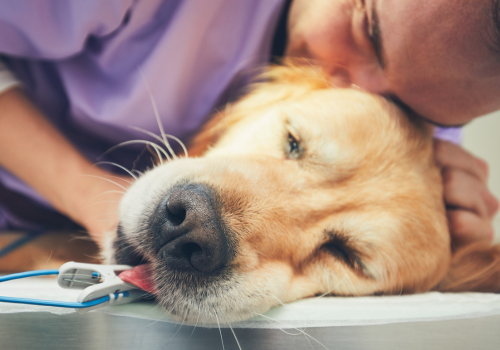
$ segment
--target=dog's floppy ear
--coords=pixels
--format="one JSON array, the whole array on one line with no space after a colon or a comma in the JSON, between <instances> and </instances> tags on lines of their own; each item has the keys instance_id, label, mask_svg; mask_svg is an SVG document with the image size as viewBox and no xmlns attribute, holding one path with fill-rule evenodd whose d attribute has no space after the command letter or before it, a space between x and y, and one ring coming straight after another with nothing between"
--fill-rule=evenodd
<instances>
[{"instance_id":1,"label":"dog's floppy ear","mask_svg":"<svg viewBox=\"0 0 500 350\"><path fill-rule=\"evenodd\" d=\"M500 292L500 245L491 245L483 243L475 243L460 249L453 255L449 272L443 281L437 286L437 290L445 292L474 291L479 292Z\"/></svg>"}]
</instances>

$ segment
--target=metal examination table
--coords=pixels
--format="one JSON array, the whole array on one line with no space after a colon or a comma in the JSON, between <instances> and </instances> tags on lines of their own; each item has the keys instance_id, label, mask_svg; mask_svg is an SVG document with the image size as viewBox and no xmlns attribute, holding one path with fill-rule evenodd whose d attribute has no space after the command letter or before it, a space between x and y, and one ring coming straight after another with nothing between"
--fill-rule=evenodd
<instances>
[{"instance_id":1,"label":"metal examination table","mask_svg":"<svg viewBox=\"0 0 500 350\"><path fill-rule=\"evenodd\" d=\"M265 315L232 325L243 350L268 349L278 350L285 349L379 349L383 350L398 349L454 349L500 349L500 294L476 293L446 293L431 292L413 295L344 298L340 297L309 298L269 310ZM202 328L176 324L152 301L141 301L130 304L104 307L84 314L65 309L5 303L0 303L0 350L23 349L118 349L122 350L155 349L209 350L214 349L239 349L230 328L222 328L223 348L219 328ZM81 291L60 288L53 278L34 278L1 283L0 295L53 300L74 301ZM305 331L307 336L294 328ZM285 328L286 333L277 328Z\"/></svg>"},{"instance_id":2,"label":"metal examination table","mask_svg":"<svg viewBox=\"0 0 500 350\"><path fill-rule=\"evenodd\" d=\"M221 338L218 328L197 328L193 331L192 326L179 326L172 323L118 316L100 312L84 314L55 315L48 313L37 312L33 313L0 314L0 346L1 350L14 349L93 349L121 349L125 350L150 349L186 349L201 350L222 349ZM457 320L398 323L380 325L327 327L306 329L307 334L319 340L327 349L378 349L382 350L399 349L455 349L500 349L500 315ZM320 345L302 335L288 335L277 329L241 329L234 329L242 349L325 349ZM233 335L229 329L222 329L225 350L238 349Z\"/></svg>"}]
</instances>

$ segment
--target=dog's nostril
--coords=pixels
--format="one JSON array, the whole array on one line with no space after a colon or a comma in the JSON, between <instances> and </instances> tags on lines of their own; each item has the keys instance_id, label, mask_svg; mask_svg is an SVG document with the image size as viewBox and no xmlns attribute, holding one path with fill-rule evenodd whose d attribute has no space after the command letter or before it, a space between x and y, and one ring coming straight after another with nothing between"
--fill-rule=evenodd
<instances>
[{"instance_id":1,"label":"dog's nostril","mask_svg":"<svg viewBox=\"0 0 500 350\"><path fill-rule=\"evenodd\" d=\"M183 245L182 249L182 253L185 258L189 261L191 261L191 258L193 254L197 253L202 251L202 249L198 244L189 242Z\"/></svg>"},{"instance_id":2,"label":"dog's nostril","mask_svg":"<svg viewBox=\"0 0 500 350\"><path fill-rule=\"evenodd\" d=\"M186 208L178 203L173 204L169 202L167 203L167 207L166 209L169 221L175 226L181 225L184 221L186 217Z\"/></svg>"}]
</instances>

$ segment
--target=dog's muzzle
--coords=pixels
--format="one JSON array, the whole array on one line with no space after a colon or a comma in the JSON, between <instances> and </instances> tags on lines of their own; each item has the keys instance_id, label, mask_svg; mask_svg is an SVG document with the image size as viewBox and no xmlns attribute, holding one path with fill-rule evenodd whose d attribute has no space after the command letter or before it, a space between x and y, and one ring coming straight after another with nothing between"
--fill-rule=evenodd
<instances>
[{"instance_id":1,"label":"dog's muzzle","mask_svg":"<svg viewBox=\"0 0 500 350\"><path fill-rule=\"evenodd\" d=\"M231 247L216 207L216 197L213 190L202 184L190 184L183 187L174 188L159 205L155 213L151 227L153 238L153 247L160 263L165 263L167 268L172 271L195 273L206 275L211 275L215 274L228 264L231 259Z\"/></svg>"}]
</instances>

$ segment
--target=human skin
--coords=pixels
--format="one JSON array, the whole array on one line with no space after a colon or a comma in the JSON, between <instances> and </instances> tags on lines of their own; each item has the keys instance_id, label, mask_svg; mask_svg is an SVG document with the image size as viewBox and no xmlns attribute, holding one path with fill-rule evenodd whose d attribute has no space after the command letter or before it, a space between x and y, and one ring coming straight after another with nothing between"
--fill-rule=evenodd
<instances>
[{"instance_id":1,"label":"human skin","mask_svg":"<svg viewBox=\"0 0 500 350\"><path fill-rule=\"evenodd\" d=\"M492 0L294 0L290 11L289 22L289 40L286 52L288 56L306 58L310 61L321 65L331 74L333 83L340 86L355 85L367 91L384 95L400 103L412 113L438 125L462 125L481 115L500 109L500 53L494 50L496 29L492 19ZM487 164L459 147L440 141L436 141L436 161L442 168L445 194L452 237L457 246L475 240L491 240L494 234L491 222L500 205L487 189Z\"/></svg>"},{"instance_id":2,"label":"human skin","mask_svg":"<svg viewBox=\"0 0 500 350\"><path fill-rule=\"evenodd\" d=\"M500 109L500 53L493 51L495 29L490 14L492 0L293 0L289 23L290 40L287 49L287 55L309 58L324 66L331 74L371 92L396 97L418 114L434 122L445 125L460 125L494 110ZM378 27L380 45L375 45L375 32Z\"/></svg>"},{"instance_id":3,"label":"human skin","mask_svg":"<svg viewBox=\"0 0 500 350\"><path fill-rule=\"evenodd\" d=\"M85 228L98 244L102 243L102 237L109 231L116 229L118 219L117 210L118 202L129 183L127 178L119 178L93 165L85 158L62 136L31 103L23 94L21 90L16 88L0 94L0 164L37 190L46 199L59 211L71 218Z\"/></svg>"}]
</instances>

